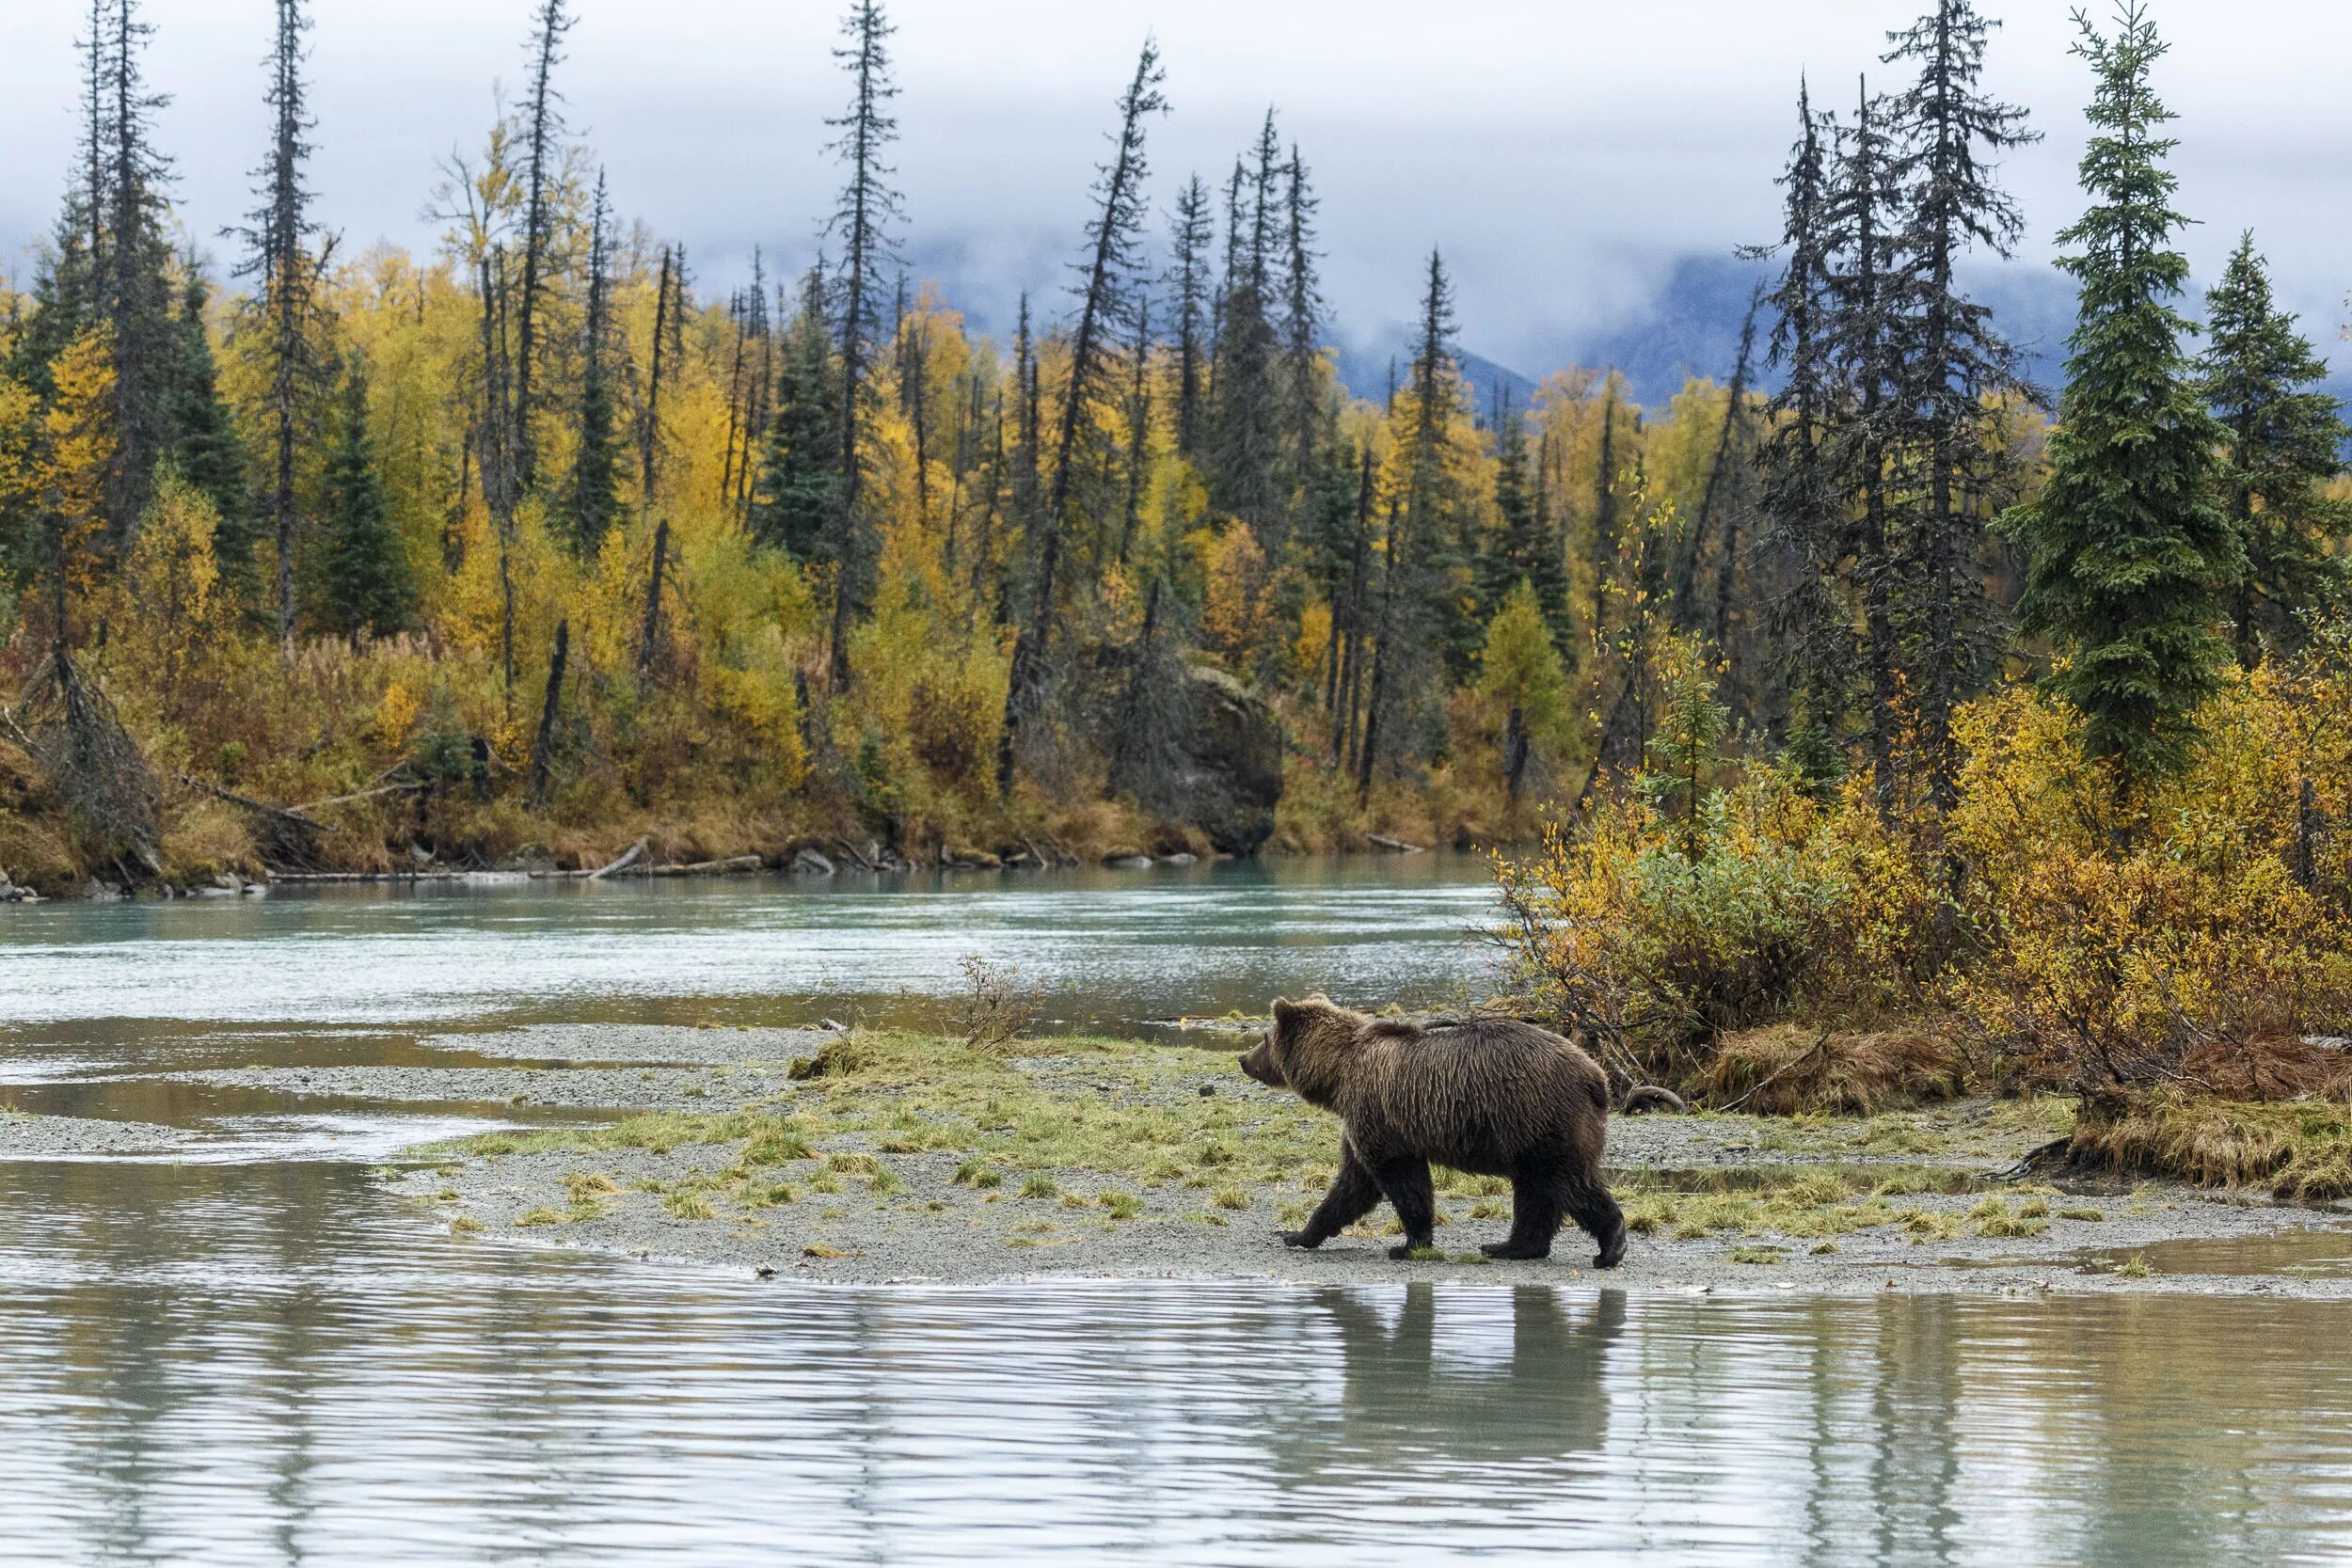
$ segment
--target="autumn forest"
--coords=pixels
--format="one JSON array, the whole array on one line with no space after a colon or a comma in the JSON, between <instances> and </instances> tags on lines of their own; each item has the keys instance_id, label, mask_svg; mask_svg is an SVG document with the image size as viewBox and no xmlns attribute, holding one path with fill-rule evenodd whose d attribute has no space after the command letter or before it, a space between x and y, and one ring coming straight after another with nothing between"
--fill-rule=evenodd
<instances>
[{"instance_id":1,"label":"autumn forest","mask_svg":"<svg viewBox=\"0 0 2352 1568\"><path fill-rule=\"evenodd\" d=\"M880 0L852 3L838 33L837 199L813 267L707 288L686 245L636 223L564 112L569 0L532 8L515 102L441 166L435 251L348 250L312 214L308 0L278 0L260 87L277 127L220 273L176 216L137 0L92 0L82 44L80 150L51 232L0 310L0 870L35 890L182 888L264 873L602 867L628 850L659 863L956 866L1414 845L1528 847L1502 866L1527 991L1620 1045L1625 1071L1687 1073L1727 1031L1785 1016L1905 1017L1955 996L2004 1046L2132 1083L2352 989L2342 941L2352 908L2344 425L2310 337L2278 305L2254 235L2193 300L2155 83L2166 47L2144 6L2078 22L2091 137L2059 264L2081 293L2061 386L2039 387L1967 279L2016 247L2027 220L1998 182L1999 155L2041 132L1978 85L1998 24L1952 0L1884 40L1880 78L1836 106L1792 83L1781 230L1744 247L1759 279L1731 361L1651 407L1605 366L1554 372L1523 405L1464 376L1443 245L1395 282L1419 324L1384 388L1342 384L1322 290L1313 158L1272 108L1229 168L1170 173L1151 161L1170 87L1153 41L1103 95L1104 142L1063 286L1025 295L1009 335L984 337L903 259L915 214L895 188L893 26Z\"/></svg>"}]
</instances>

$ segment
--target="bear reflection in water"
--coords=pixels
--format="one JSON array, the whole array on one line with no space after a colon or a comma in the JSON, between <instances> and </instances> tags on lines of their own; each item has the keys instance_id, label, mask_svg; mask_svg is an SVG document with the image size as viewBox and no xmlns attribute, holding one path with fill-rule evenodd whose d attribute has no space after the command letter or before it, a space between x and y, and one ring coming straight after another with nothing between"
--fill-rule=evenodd
<instances>
[{"instance_id":1,"label":"bear reflection in water","mask_svg":"<svg viewBox=\"0 0 2352 1568\"><path fill-rule=\"evenodd\" d=\"M1314 1293L1310 1315L1328 1317L1343 1354L1339 1401L1311 1400L1312 1413L1274 1446L1299 1485L1335 1479L1328 1468L1344 1464L1409 1471L1424 1464L1541 1462L1597 1453L1607 1443L1610 1409L1604 1375L1610 1349L1626 1331L1628 1309L1626 1292L1613 1289L1586 1292L1549 1286L1443 1286L1418 1281L1399 1288L1334 1288Z\"/></svg>"}]
</instances>

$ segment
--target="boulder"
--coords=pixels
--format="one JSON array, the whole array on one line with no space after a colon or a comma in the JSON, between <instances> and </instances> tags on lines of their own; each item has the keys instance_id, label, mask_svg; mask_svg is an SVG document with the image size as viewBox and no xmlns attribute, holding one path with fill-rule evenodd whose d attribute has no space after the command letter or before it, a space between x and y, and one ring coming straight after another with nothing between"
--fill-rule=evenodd
<instances>
[{"instance_id":1,"label":"boulder","mask_svg":"<svg viewBox=\"0 0 2352 1568\"><path fill-rule=\"evenodd\" d=\"M1209 666L1187 666L1190 719L1184 748L1184 775L1178 785L1185 819L1200 829L1217 849L1236 855L1254 854L1272 834L1283 785L1283 733L1267 701L1235 677Z\"/></svg>"},{"instance_id":2,"label":"boulder","mask_svg":"<svg viewBox=\"0 0 2352 1568\"><path fill-rule=\"evenodd\" d=\"M802 847L792 856L788 864L789 873L798 876L831 877L836 875L836 868L830 859L813 847Z\"/></svg>"}]
</instances>

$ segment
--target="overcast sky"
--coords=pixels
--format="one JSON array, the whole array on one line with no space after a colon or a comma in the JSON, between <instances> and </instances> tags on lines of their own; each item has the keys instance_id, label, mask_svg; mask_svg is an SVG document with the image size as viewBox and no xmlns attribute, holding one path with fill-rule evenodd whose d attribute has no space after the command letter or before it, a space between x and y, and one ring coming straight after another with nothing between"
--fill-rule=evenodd
<instances>
[{"instance_id":1,"label":"overcast sky","mask_svg":"<svg viewBox=\"0 0 2352 1568\"><path fill-rule=\"evenodd\" d=\"M1817 103L1843 107L1881 49L1883 31L1910 21L1917 0L894 0L901 170L914 252L985 314L1021 287L1057 287L1086 214L1086 188L1115 99L1147 29L1160 38L1173 112L1151 135L1159 203L1196 167L1214 181L1273 104L1321 189L1328 293L1348 337L1373 340L1410 316L1420 256L1441 243L1456 273L1465 345L1537 374L1651 309L1675 261L1772 235L1799 71L1810 71ZM836 0L582 0L562 80L573 126L609 167L617 207L690 245L707 286L731 281L755 244L804 261L838 174L820 151L845 87L833 59ZM2249 225L2313 337L2346 365L2338 331L2352 274L2352 8L2337 0L2153 0L2173 50L2157 81L2179 119L2181 206L2202 223L2186 237L2201 280ZM500 86L518 83L532 0L317 0L312 70L321 214L353 250L381 238L423 247L437 157L480 142ZM267 128L260 95L271 0L147 0L152 85L175 97L160 124L184 223L207 237L244 210ZM72 149L77 0L0 0L0 243L12 256L52 222ZM2069 55L2066 0L1985 0L1997 17L1988 86L2031 108L2047 142L2011 156L2006 175L2030 219L2026 256L2046 261L2055 230L2073 216L2088 70Z\"/></svg>"}]
</instances>

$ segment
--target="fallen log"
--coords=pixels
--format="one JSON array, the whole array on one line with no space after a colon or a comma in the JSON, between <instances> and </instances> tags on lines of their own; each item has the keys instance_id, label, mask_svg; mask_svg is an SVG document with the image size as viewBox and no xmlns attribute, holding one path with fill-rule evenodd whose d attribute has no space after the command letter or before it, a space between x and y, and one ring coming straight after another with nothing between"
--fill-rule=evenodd
<instances>
[{"instance_id":1,"label":"fallen log","mask_svg":"<svg viewBox=\"0 0 2352 1568\"><path fill-rule=\"evenodd\" d=\"M637 863L648 852L648 840L642 836L629 849L609 864L586 874L587 880L599 880L620 874Z\"/></svg>"},{"instance_id":2,"label":"fallen log","mask_svg":"<svg viewBox=\"0 0 2352 1568\"><path fill-rule=\"evenodd\" d=\"M422 792L427 786L412 781L403 781L369 788L288 809L296 814L305 814L344 804L354 803L392 794Z\"/></svg>"},{"instance_id":3,"label":"fallen log","mask_svg":"<svg viewBox=\"0 0 2352 1568\"><path fill-rule=\"evenodd\" d=\"M667 878L753 873L764 867L764 859L758 854L746 854L723 859L681 864L661 864L647 868L641 874L657 878Z\"/></svg>"},{"instance_id":4,"label":"fallen log","mask_svg":"<svg viewBox=\"0 0 2352 1568\"><path fill-rule=\"evenodd\" d=\"M1403 854L1417 854L1425 852L1425 847L1384 835L1367 833L1365 837L1368 843L1377 847Z\"/></svg>"}]
</instances>

